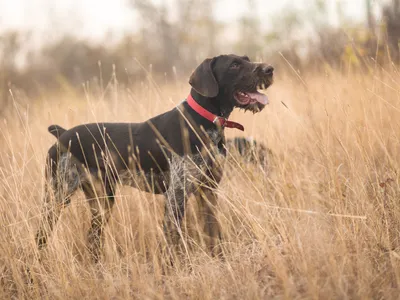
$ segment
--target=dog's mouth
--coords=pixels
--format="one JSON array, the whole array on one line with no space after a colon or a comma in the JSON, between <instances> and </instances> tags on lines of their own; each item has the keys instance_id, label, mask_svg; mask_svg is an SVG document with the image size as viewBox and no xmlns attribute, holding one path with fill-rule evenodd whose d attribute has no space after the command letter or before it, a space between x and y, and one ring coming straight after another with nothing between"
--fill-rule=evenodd
<instances>
[{"instance_id":1,"label":"dog's mouth","mask_svg":"<svg viewBox=\"0 0 400 300\"><path fill-rule=\"evenodd\" d=\"M254 91L237 91L234 93L234 97L237 102L238 106L246 110L251 110L253 113L261 111L269 102L268 96L265 94L267 89L271 85L269 84L262 83L258 85Z\"/></svg>"}]
</instances>

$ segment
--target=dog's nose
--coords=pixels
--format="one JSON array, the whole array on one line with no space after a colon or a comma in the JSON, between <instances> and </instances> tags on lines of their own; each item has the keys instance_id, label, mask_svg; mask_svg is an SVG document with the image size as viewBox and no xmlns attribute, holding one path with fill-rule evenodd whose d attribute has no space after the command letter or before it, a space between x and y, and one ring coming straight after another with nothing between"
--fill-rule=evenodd
<instances>
[{"instance_id":1,"label":"dog's nose","mask_svg":"<svg viewBox=\"0 0 400 300\"><path fill-rule=\"evenodd\" d=\"M263 72L267 75L272 75L274 70L275 69L271 66L267 66L263 68Z\"/></svg>"}]
</instances>

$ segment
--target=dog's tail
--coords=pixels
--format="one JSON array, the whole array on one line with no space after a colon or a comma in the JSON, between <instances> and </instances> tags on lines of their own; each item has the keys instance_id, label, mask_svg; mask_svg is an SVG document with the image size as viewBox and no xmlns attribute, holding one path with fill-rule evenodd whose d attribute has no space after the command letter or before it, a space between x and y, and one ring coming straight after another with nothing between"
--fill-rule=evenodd
<instances>
[{"instance_id":1,"label":"dog's tail","mask_svg":"<svg viewBox=\"0 0 400 300\"><path fill-rule=\"evenodd\" d=\"M51 125L48 127L48 131L58 139L63 133L67 131L67 130L58 125Z\"/></svg>"}]
</instances>

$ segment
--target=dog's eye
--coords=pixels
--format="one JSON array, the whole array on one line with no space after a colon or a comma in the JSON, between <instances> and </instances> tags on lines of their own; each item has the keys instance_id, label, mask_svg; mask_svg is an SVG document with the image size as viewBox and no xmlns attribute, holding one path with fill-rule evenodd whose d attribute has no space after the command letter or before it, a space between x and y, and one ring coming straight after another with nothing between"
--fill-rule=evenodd
<instances>
[{"instance_id":1,"label":"dog's eye","mask_svg":"<svg viewBox=\"0 0 400 300\"><path fill-rule=\"evenodd\" d=\"M236 69L240 68L240 64L237 62L233 62L230 66L231 69Z\"/></svg>"}]
</instances>

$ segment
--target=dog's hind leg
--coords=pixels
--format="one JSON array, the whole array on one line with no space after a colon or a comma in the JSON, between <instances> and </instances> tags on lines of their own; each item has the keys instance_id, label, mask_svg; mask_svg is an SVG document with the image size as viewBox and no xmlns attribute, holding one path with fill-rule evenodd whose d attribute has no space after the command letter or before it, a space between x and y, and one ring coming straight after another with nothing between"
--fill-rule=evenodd
<instances>
[{"instance_id":1,"label":"dog's hind leg","mask_svg":"<svg viewBox=\"0 0 400 300\"><path fill-rule=\"evenodd\" d=\"M47 172L47 177L49 177L45 185L45 191L44 202L42 210L42 218L36 236L36 242L39 249L43 248L46 245L54 227L58 220L62 210L66 206L70 203L70 198L74 192L79 188L79 174L76 166L71 164L71 157L69 154L65 154L60 157L58 164L47 167L54 167L51 172Z\"/></svg>"},{"instance_id":2,"label":"dog's hind leg","mask_svg":"<svg viewBox=\"0 0 400 300\"><path fill-rule=\"evenodd\" d=\"M88 235L88 242L89 250L92 256L93 261L96 263L99 261L104 242L104 228L107 223L110 216L115 202L114 195L114 185L112 185L107 180L105 184L101 184L96 189L95 184L85 184L82 188L89 203L92 216L91 223Z\"/></svg>"},{"instance_id":3,"label":"dog's hind leg","mask_svg":"<svg viewBox=\"0 0 400 300\"><path fill-rule=\"evenodd\" d=\"M42 210L42 218L40 222L39 228L36 235L36 242L39 249L45 247L54 227L58 220L62 210L65 206L69 204L71 198L68 196L60 198L56 193L53 194L50 190L50 188L46 187L44 203Z\"/></svg>"}]
</instances>

